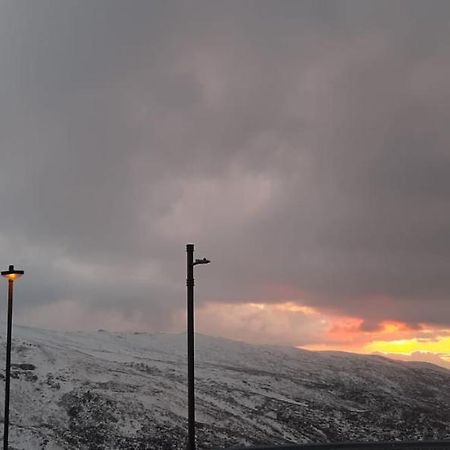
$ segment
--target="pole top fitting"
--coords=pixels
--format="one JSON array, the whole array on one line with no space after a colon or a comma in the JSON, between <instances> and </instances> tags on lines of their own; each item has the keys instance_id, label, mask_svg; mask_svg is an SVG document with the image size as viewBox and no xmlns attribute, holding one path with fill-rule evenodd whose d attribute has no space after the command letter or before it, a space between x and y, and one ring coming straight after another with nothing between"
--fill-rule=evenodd
<instances>
[{"instance_id":1,"label":"pole top fitting","mask_svg":"<svg viewBox=\"0 0 450 450\"><path fill-rule=\"evenodd\" d=\"M209 264L210 262L211 261L206 258L202 258L204 259L196 259L193 264L195 265L202 264Z\"/></svg>"},{"instance_id":2,"label":"pole top fitting","mask_svg":"<svg viewBox=\"0 0 450 450\"><path fill-rule=\"evenodd\" d=\"M9 265L9 269L6 271L2 271L0 275L9 280L13 280L20 278L24 273L24 271L22 270L18 270L14 269L14 265Z\"/></svg>"}]
</instances>

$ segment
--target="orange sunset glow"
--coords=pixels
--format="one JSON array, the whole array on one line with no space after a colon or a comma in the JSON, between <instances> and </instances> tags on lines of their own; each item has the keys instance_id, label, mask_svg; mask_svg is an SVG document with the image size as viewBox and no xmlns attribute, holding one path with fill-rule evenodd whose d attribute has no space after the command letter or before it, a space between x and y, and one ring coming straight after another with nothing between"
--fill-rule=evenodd
<instances>
[{"instance_id":1,"label":"orange sunset glow","mask_svg":"<svg viewBox=\"0 0 450 450\"><path fill-rule=\"evenodd\" d=\"M372 329L365 329L363 318L328 313L299 302L286 301L277 303L266 303L254 302L234 304L233 303L207 304L200 308L198 314L199 327L204 333L217 334L258 343L292 345L313 351L341 351L368 354L379 354L396 359L431 362L450 368L450 330L423 324L412 327L406 323L394 320L384 320Z\"/></svg>"},{"instance_id":2,"label":"orange sunset glow","mask_svg":"<svg viewBox=\"0 0 450 450\"><path fill-rule=\"evenodd\" d=\"M383 321L374 331L366 331L361 328L364 320L356 318L337 318L335 323L331 325L327 333L327 343L310 344L302 347L312 350L330 350L347 351L368 354L382 354L397 359L431 361L450 368L450 330L421 325L413 328L400 321Z\"/></svg>"}]
</instances>

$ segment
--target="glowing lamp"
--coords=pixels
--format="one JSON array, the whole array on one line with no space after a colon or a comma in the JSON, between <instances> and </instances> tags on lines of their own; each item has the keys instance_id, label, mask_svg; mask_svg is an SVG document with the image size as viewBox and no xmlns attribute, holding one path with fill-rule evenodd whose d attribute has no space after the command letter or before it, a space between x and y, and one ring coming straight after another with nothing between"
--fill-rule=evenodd
<instances>
[{"instance_id":1,"label":"glowing lamp","mask_svg":"<svg viewBox=\"0 0 450 450\"><path fill-rule=\"evenodd\" d=\"M2 271L1 274L3 277L11 281L14 281L19 278L24 274L24 271L22 270L16 270L13 265L10 265L8 270L6 271Z\"/></svg>"}]
</instances>

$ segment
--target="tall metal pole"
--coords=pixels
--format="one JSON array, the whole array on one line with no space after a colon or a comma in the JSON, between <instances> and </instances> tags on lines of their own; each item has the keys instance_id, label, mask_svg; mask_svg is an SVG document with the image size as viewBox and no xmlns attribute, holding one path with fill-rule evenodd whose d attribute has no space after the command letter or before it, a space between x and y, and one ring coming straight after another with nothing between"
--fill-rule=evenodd
<instances>
[{"instance_id":1,"label":"tall metal pole","mask_svg":"<svg viewBox=\"0 0 450 450\"><path fill-rule=\"evenodd\" d=\"M13 298L14 280L19 278L24 274L24 270L16 270L13 265L10 265L8 270L0 272L1 276L8 279L8 299L7 336L6 359L5 384L4 421L4 427L3 446L4 450L8 450L9 417L10 384L11 353L12 329Z\"/></svg>"},{"instance_id":2,"label":"tall metal pole","mask_svg":"<svg viewBox=\"0 0 450 450\"><path fill-rule=\"evenodd\" d=\"M187 336L188 370L188 450L196 450L195 437L195 406L194 383L194 273L194 261L193 257L194 251L194 244L187 244L186 248L187 254Z\"/></svg>"},{"instance_id":3,"label":"tall metal pole","mask_svg":"<svg viewBox=\"0 0 450 450\"><path fill-rule=\"evenodd\" d=\"M9 411L10 389L10 379L11 357L12 324L13 300L13 286L14 282L12 279L8 279L8 299L7 336L6 359L5 387L4 417L4 426L3 449L8 450L9 419Z\"/></svg>"}]
</instances>

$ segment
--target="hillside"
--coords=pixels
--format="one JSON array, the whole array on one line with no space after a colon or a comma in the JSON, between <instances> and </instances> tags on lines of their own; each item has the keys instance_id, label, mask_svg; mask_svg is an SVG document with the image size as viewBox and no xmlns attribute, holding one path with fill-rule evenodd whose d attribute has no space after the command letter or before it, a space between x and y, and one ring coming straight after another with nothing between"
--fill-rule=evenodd
<instances>
[{"instance_id":1,"label":"hillside","mask_svg":"<svg viewBox=\"0 0 450 450\"><path fill-rule=\"evenodd\" d=\"M412 364L389 360L378 356L365 356L342 353L320 353L281 347L258 346L200 335L196 337L197 357L197 412L199 448L263 443L311 442L437 438L450 438L450 371L428 364ZM60 332L15 326L14 331L10 444L17 449L184 449L186 424L186 335L95 332ZM1 337L0 362L4 368L5 342ZM3 412L3 395L0 406Z\"/></svg>"}]
</instances>

